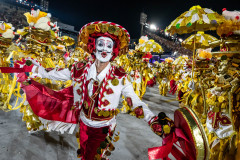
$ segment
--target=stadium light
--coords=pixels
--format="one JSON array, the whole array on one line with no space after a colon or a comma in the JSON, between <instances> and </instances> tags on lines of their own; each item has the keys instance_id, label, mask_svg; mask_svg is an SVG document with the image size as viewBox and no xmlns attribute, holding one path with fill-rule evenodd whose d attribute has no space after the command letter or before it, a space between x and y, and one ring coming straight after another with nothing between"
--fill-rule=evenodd
<instances>
[{"instance_id":1,"label":"stadium light","mask_svg":"<svg viewBox=\"0 0 240 160\"><path fill-rule=\"evenodd\" d=\"M150 26L151 31L152 30L157 30L157 29L156 25L152 24Z\"/></svg>"}]
</instances>

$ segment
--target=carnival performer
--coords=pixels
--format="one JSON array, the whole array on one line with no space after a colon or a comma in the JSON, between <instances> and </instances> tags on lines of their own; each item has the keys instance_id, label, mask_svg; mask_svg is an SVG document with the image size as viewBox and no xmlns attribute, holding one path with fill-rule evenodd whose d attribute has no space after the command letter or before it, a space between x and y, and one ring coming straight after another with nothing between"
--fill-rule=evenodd
<instances>
[{"instance_id":1,"label":"carnival performer","mask_svg":"<svg viewBox=\"0 0 240 160\"><path fill-rule=\"evenodd\" d=\"M73 63L70 68L49 70L44 68L38 64L35 60L31 59L32 64L29 65L27 60L20 61L14 66L22 68L26 71L33 72L33 75L38 77L64 81L73 80L72 86L59 91L54 91L26 77L25 73L18 73L18 81L22 83L22 88L26 94L27 100L35 114L42 118L55 123L53 130L64 131L70 129L72 132L77 123L80 127L79 133L80 147L77 154L82 156L82 160L105 159L110 155L109 151L113 150L112 141L116 124L116 116L119 111L117 109L121 95L127 98L128 103L135 112L137 118L142 117L150 126L154 133L161 136L168 133L172 124L171 120L161 113L160 116L155 116L149 109L145 103L141 101L134 91L132 85L128 80L124 69L111 63L118 55L127 51L130 38L129 34L126 29L119 25L111 22L98 21L83 26L79 34L80 41L86 44L88 51L92 54L93 60L78 62ZM162 116L164 118L157 118ZM162 122L160 119L164 119Z\"/></svg>"}]
</instances>

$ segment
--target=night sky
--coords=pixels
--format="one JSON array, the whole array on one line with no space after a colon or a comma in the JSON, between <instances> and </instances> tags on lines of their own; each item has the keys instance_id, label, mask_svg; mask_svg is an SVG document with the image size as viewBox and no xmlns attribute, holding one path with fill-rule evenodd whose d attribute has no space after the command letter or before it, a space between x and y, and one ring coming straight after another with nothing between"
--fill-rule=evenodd
<instances>
[{"instance_id":1,"label":"night sky","mask_svg":"<svg viewBox=\"0 0 240 160\"><path fill-rule=\"evenodd\" d=\"M79 30L82 26L90 22L95 21L103 20L104 21L110 21L121 25L129 31L131 38L139 38L140 34L140 30L139 19L141 12L145 12L148 16L148 22L153 23L163 30L176 18L182 13L188 10L195 5L199 5L204 8L209 8L221 14L222 12L222 8L226 8L231 11L234 10L240 10L239 3L240 5L240 0L194 0L190 1L186 0L162 0L152 1L148 0L144 1L120 1L114 0L110 1L98 0L100 1L86 0L49 0L49 12L54 16L59 18L62 22L76 26L75 30Z\"/></svg>"}]
</instances>

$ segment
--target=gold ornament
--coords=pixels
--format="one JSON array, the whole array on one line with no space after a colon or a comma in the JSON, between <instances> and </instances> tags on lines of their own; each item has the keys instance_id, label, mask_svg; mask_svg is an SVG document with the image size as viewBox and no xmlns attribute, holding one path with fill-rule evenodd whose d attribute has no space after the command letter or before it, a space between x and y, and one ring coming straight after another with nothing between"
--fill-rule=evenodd
<instances>
[{"instance_id":1,"label":"gold ornament","mask_svg":"<svg viewBox=\"0 0 240 160\"><path fill-rule=\"evenodd\" d=\"M97 115L98 113L98 108L96 107L95 106L94 111Z\"/></svg>"},{"instance_id":2,"label":"gold ornament","mask_svg":"<svg viewBox=\"0 0 240 160\"><path fill-rule=\"evenodd\" d=\"M119 84L119 80L116 78L114 78L111 82L113 86L117 86Z\"/></svg>"},{"instance_id":3,"label":"gold ornament","mask_svg":"<svg viewBox=\"0 0 240 160\"><path fill-rule=\"evenodd\" d=\"M104 111L103 114L104 117L108 117L110 115L109 112L110 111Z\"/></svg>"},{"instance_id":4,"label":"gold ornament","mask_svg":"<svg viewBox=\"0 0 240 160\"><path fill-rule=\"evenodd\" d=\"M127 79L123 78L122 83L122 85L125 85L126 84L126 80Z\"/></svg>"},{"instance_id":5,"label":"gold ornament","mask_svg":"<svg viewBox=\"0 0 240 160\"><path fill-rule=\"evenodd\" d=\"M85 108L88 109L88 102L86 100L84 103Z\"/></svg>"},{"instance_id":6,"label":"gold ornament","mask_svg":"<svg viewBox=\"0 0 240 160\"><path fill-rule=\"evenodd\" d=\"M100 110L102 111L98 112L98 116L102 116L104 111Z\"/></svg>"}]
</instances>

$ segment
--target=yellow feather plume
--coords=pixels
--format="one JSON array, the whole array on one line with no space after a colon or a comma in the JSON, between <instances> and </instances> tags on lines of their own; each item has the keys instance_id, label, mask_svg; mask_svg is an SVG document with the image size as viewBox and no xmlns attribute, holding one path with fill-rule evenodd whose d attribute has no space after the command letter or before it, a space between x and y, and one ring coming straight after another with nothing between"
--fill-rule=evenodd
<instances>
[{"instance_id":1,"label":"yellow feather plume","mask_svg":"<svg viewBox=\"0 0 240 160\"><path fill-rule=\"evenodd\" d=\"M34 23L34 24L42 17L46 17L47 15L47 13L45 12L40 11L38 16L36 17L32 16L30 12L24 13L25 17L26 16L28 24L29 23Z\"/></svg>"}]
</instances>

